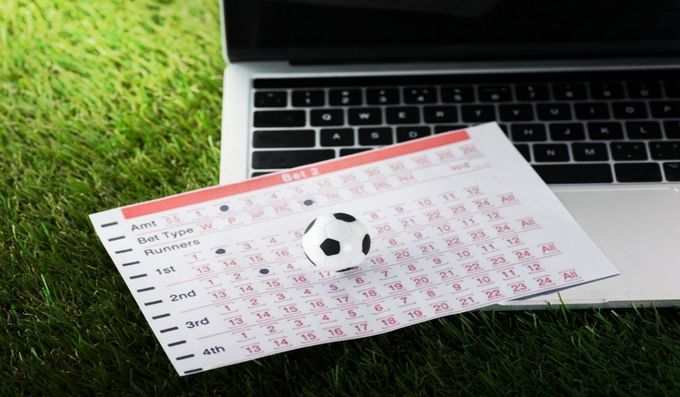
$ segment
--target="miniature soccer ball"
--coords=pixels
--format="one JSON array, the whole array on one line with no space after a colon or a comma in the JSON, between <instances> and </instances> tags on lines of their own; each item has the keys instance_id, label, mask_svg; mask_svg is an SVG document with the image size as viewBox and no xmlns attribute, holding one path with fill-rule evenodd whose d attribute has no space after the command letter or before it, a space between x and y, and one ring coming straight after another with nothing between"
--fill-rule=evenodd
<instances>
[{"instance_id":1,"label":"miniature soccer ball","mask_svg":"<svg viewBox=\"0 0 680 397\"><path fill-rule=\"evenodd\" d=\"M320 216L311 222L305 230L302 243L305 254L308 260L315 266L337 272L341 272L353 269L363 262L370 248L370 238L364 225L351 215L344 213L334 213Z\"/></svg>"}]
</instances>

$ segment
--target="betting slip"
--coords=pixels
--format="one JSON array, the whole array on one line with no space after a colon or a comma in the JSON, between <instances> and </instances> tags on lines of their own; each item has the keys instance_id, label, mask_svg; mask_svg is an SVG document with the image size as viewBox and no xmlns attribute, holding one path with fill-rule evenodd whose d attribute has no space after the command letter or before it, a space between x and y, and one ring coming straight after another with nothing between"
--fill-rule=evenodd
<instances>
[{"instance_id":1,"label":"betting slip","mask_svg":"<svg viewBox=\"0 0 680 397\"><path fill-rule=\"evenodd\" d=\"M228 185L217 186L93 214L90 218L98 235L175 369L181 376L305 347L384 333L432 319L479 308L508 300L565 288L618 274L613 266L504 135L496 123L432 136ZM301 242L305 227L320 214L350 213L366 225L371 238L371 250L359 268L340 273L318 269L306 259Z\"/></svg>"}]
</instances>

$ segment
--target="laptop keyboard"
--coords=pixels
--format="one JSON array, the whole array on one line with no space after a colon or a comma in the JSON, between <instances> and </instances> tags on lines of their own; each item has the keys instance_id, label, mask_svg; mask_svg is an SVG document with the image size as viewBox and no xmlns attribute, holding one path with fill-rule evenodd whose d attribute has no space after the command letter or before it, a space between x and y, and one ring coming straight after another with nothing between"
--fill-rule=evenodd
<instances>
[{"instance_id":1,"label":"laptop keyboard","mask_svg":"<svg viewBox=\"0 0 680 397\"><path fill-rule=\"evenodd\" d=\"M249 171L252 176L333 158L490 121L497 121L519 151L531 164L546 183L625 183L646 182L663 183L680 181L680 71L628 72L614 72L539 74L391 76L318 78L258 79L253 81L252 133L250 137Z\"/></svg>"}]
</instances>

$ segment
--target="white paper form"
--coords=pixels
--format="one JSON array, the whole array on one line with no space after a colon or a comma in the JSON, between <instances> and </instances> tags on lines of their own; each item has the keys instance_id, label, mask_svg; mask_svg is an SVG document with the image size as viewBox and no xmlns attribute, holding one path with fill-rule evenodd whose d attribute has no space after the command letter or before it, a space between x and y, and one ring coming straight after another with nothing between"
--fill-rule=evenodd
<instances>
[{"instance_id":1,"label":"white paper form","mask_svg":"<svg viewBox=\"0 0 680 397\"><path fill-rule=\"evenodd\" d=\"M218 186L90 215L94 228L179 375L185 375L308 346L375 335L439 317L476 309L502 301L571 286L614 275L617 271L507 139L495 123L459 130L223 186ZM300 243L304 228L321 213L349 212L367 225L373 244L365 262L358 269L339 274L320 270L306 260Z\"/></svg>"}]
</instances>

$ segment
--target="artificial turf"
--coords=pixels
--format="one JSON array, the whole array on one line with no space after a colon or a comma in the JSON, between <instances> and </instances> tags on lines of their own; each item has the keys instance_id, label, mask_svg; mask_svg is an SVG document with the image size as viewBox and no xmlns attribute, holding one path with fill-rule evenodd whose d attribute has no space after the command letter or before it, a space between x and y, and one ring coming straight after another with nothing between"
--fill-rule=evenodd
<instances>
[{"instance_id":1,"label":"artificial turf","mask_svg":"<svg viewBox=\"0 0 680 397\"><path fill-rule=\"evenodd\" d=\"M574 310L562 308L538 312L479 312L449 317L371 338L309 348L182 378L177 376L92 229L86 214L217 183L218 177L222 61L217 0L168 1L0 0L0 314L0 395L114 394L347 395L473 394L480 395L680 395L680 309Z\"/></svg>"}]
</instances>

